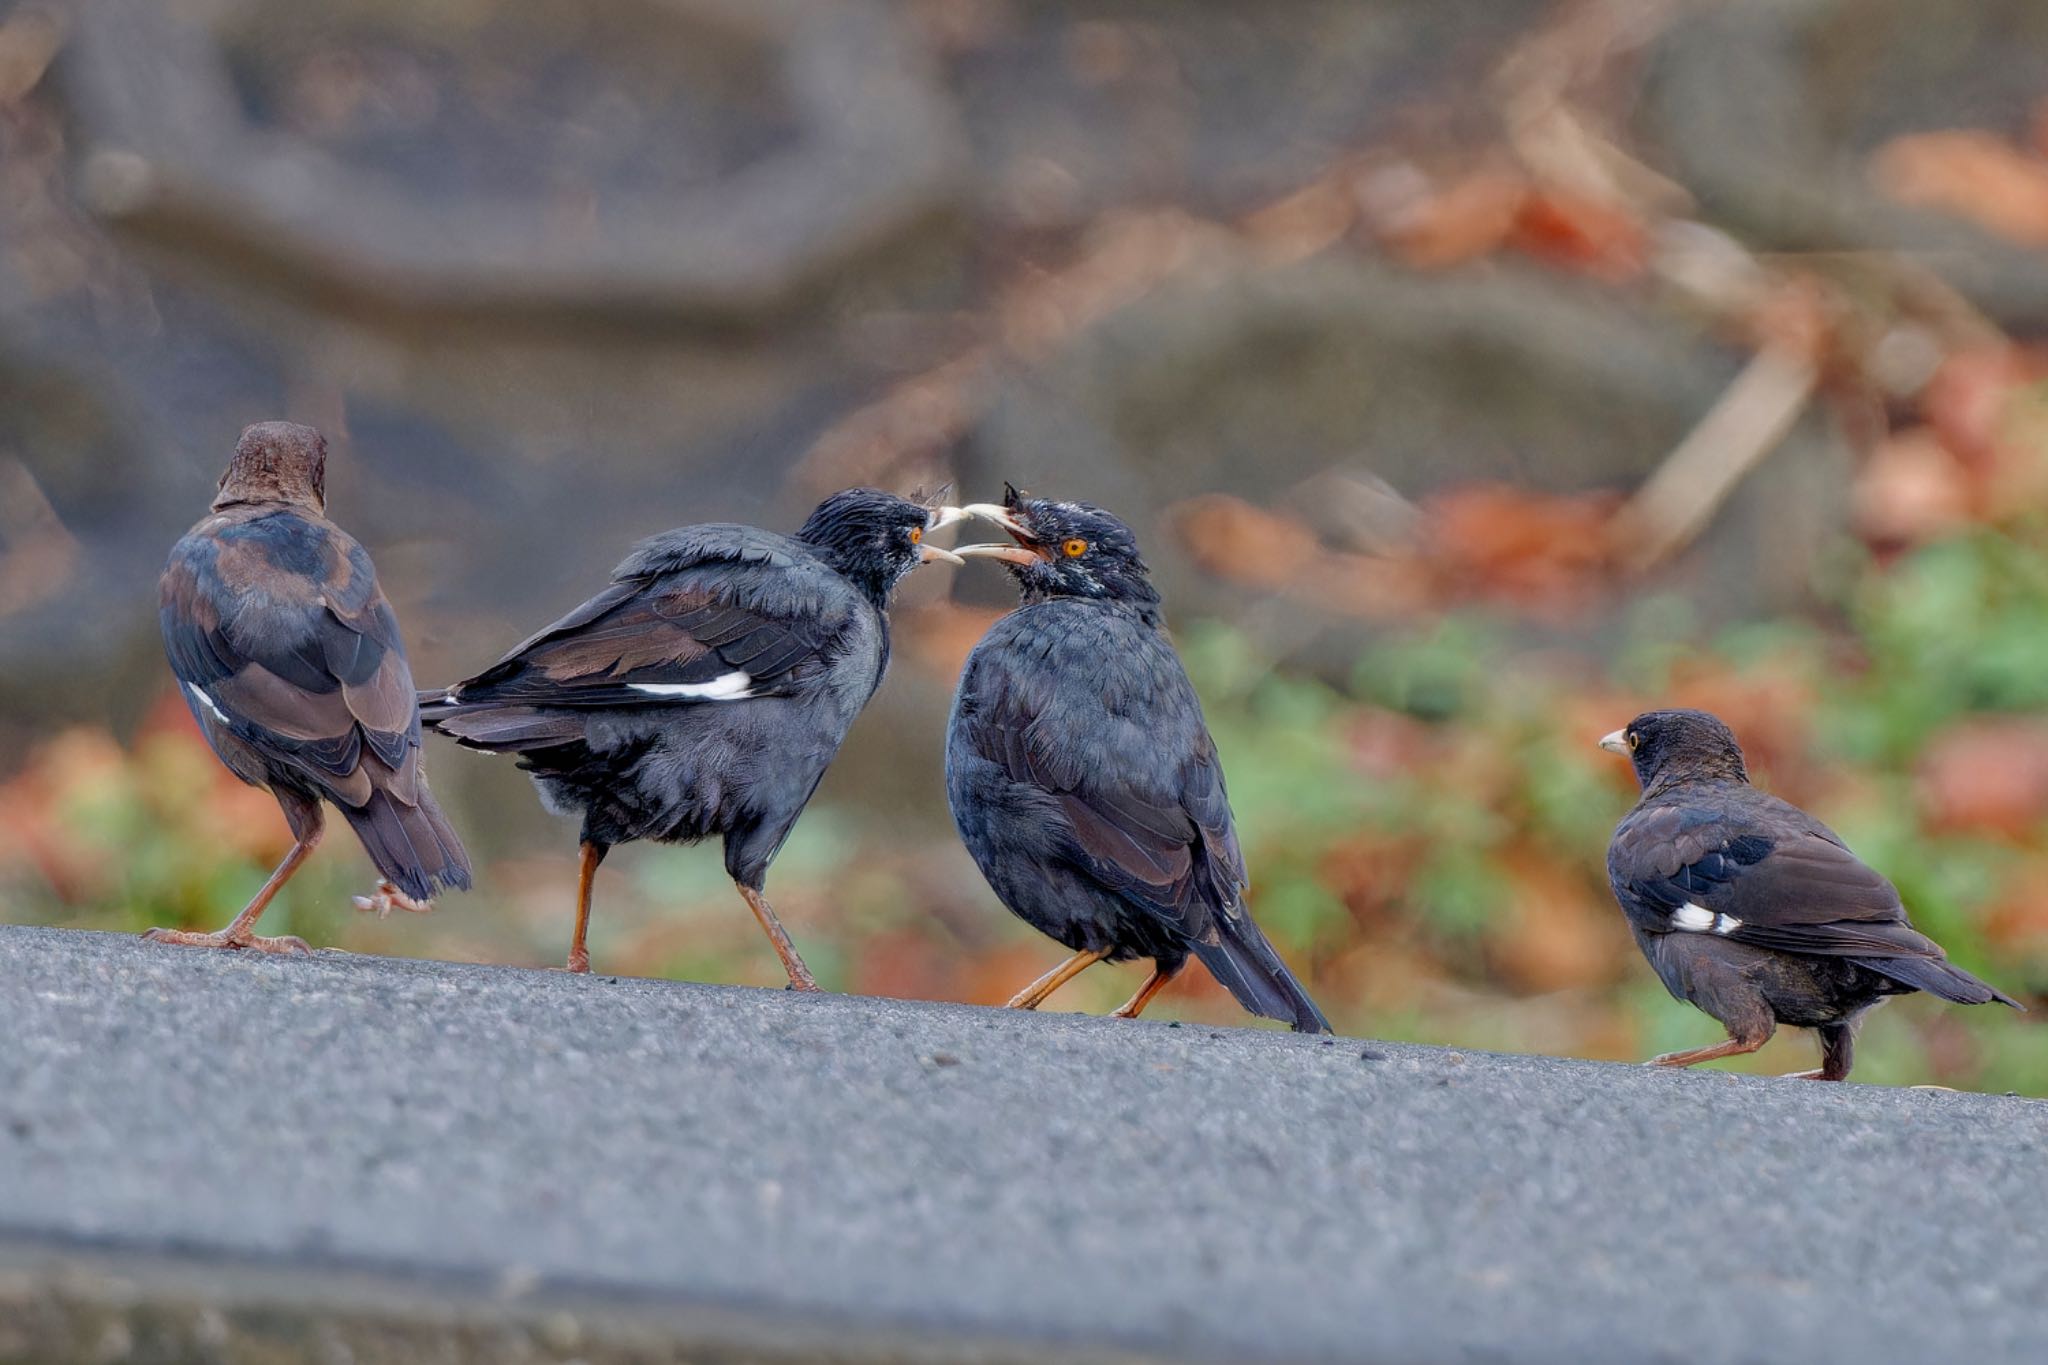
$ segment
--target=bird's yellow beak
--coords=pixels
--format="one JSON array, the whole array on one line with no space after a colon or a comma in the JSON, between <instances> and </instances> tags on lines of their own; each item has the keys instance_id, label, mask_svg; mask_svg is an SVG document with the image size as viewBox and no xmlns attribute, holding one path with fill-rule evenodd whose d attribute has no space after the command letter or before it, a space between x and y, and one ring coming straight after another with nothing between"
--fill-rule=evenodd
<instances>
[{"instance_id":1,"label":"bird's yellow beak","mask_svg":"<svg viewBox=\"0 0 2048 1365\"><path fill-rule=\"evenodd\" d=\"M1598 742L1600 748L1619 755L1628 756L1630 751L1625 730L1617 730L1602 737Z\"/></svg>"}]
</instances>

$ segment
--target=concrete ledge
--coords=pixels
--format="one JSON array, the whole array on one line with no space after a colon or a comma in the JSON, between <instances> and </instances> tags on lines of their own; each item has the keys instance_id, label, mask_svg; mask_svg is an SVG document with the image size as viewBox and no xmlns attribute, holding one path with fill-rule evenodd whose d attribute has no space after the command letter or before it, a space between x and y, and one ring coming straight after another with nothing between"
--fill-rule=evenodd
<instances>
[{"instance_id":1,"label":"concrete ledge","mask_svg":"<svg viewBox=\"0 0 2048 1365\"><path fill-rule=\"evenodd\" d=\"M293 962L159 948L105 935L0 928L0 1360L1024 1360L2038 1361L2048 1357L2048 1105L2022 1100L1698 1074L1225 1030L322 954Z\"/></svg>"}]
</instances>

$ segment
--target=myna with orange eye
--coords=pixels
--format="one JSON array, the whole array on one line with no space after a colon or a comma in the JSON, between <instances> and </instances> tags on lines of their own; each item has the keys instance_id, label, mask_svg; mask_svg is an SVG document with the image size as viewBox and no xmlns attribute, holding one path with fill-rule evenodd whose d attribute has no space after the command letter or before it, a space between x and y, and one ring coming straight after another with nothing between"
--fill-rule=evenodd
<instances>
[{"instance_id":1,"label":"myna with orange eye","mask_svg":"<svg viewBox=\"0 0 2048 1365\"><path fill-rule=\"evenodd\" d=\"M1032 1009L1093 962L1150 958L1152 975L1116 1015L1134 1018L1194 955L1246 1010L1312 1033L1328 1033L1329 1024L1247 912L1247 874L1218 758L1199 701L1161 621L1160 601L1129 527L1097 506L1025 497L1010 487L1003 504L965 508L1004 527L1014 543L960 546L958 554L1001 561L1018 581L1022 605L992 626L965 663L948 728L946 767L950 808L963 841L1000 899L1020 918L1065 945L1074 955L1012 999L1010 1007Z\"/></svg>"},{"instance_id":2,"label":"myna with orange eye","mask_svg":"<svg viewBox=\"0 0 2048 1365\"><path fill-rule=\"evenodd\" d=\"M1751 786L1740 747L1725 723L1702 711L1668 710L1645 713L1600 741L1602 747L1632 760L1642 797L1617 827L1607 855L1610 884L1646 957L1671 993L1722 1022L1730 1036L1722 1043L1657 1057L1652 1065L1683 1066L1759 1050L1780 1024L1818 1029L1824 1064L1801 1078L1840 1081L1851 1072L1855 1031L1863 1014L1889 996L1924 990L1958 1004L2019 1003L1949 962L1941 946L1912 928L1894 885L1856 858L1833 831L1801 810Z\"/></svg>"},{"instance_id":3,"label":"myna with orange eye","mask_svg":"<svg viewBox=\"0 0 2048 1365\"><path fill-rule=\"evenodd\" d=\"M819 989L764 895L765 874L856 718L879 686L889 655L888 605L899 580L921 564L956 556L926 543L925 535L963 515L871 489L853 489L826 498L793 537L736 524L695 525L663 533L637 545L615 571L608 587L465 682L421 697L428 726L474 750L517 753L549 810L581 817L581 865L569 971L588 972L587 934L594 874L610 847L633 840L685 843L722 835L727 871L777 951L794 989Z\"/></svg>"},{"instance_id":4,"label":"myna with orange eye","mask_svg":"<svg viewBox=\"0 0 2048 1365\"><path fill-rule=\"evenodd\" d=\"M189 708L213 751L241 780L273 793L296 841L284 860L233 922L214 934L154 928L146 936L158 942L270 952L309 952L298 937L258 937L254 927L273 897L322 839L324 801L333 804L353 828L382 878L376 894L355 900L360 909L425 911L437 887L469 888L469 858L428 790L420 749L421 719L397 621L363 547L325 517L325 440L309 426L267 421L243 431L209 514L175 545L160 581L160 622L169 660Z\"/></svg>"}]
</instances>

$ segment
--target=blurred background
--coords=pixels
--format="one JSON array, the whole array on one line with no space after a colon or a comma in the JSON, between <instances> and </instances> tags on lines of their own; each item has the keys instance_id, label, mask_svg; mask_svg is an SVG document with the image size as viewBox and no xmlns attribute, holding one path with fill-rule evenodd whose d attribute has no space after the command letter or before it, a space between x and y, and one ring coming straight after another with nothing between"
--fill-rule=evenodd
<instances>
[{"instance_id":1,"label":"blurred background","mask_svg":"<svg viewBox=\"0 0 2048 1365\"><path fill-rule=\"evenodd\" d=\"M791 530L820 495L853 483L996 497L1003 482L1109 504L1139 527L1225 759L1263 922L1345 1032L1625 1060L1718 1038L1713 1021L1669 999L1635 951L1604 881L1604 845L1635 786L1594 740L1655 703L1705 706L1735 726L1764 785L1814 810L1898 882L1917 922L2035 1013L1894 1002L1866 1030L1857 1078L2048 1093L2048 413L2048 7L2035 0L1612 0L1035 0L114 0L0 6L0 916L119 930L225 923L289 845L276 805L215 764L172 691L155 624L155 576L250 421L290 416L327 433L331 514L371 548L425 686L460 678L597 589L634 538L686 522L733 518ZM894 668L772 873L768 890L825 983L846 991L997 1003L1061 956L997 905L950 830L940 775L944 717L961 660L1008 597L998 572L925 569L902 593ZM478 887L423 918L361 919L347 905L371 875L352 839L331 838L264 924L355 951L554 965L570 932L576 830L542 813L517 771L429 740L431 775L481 863ZM782 973L709 849L622 848L600 876L592 949L600 971L776 985ZM1191 971L1152 1013L1236 1024L1236 1007ZM1103 1011L1137 984L1140 966L1089 972L1055 1004ZM1811 1039L1789 1031L1746 1067L1813 1066Z\"/></svg>"}]
</instances>

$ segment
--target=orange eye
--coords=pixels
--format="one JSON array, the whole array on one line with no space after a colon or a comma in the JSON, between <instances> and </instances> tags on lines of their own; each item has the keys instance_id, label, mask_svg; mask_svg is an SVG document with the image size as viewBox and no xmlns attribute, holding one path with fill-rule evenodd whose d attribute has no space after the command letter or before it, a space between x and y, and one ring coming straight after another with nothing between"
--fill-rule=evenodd
<instances>
[{"instance_id":1,"label":"orange eye","mask_svg":"<svg viewBox=\"0 0 2048 1365\"><path fill-rule=\"evenodd\" d=\"M909 536L910 542L914 545L921 542L923 534L923 528L914 527L909 530Z\"/></svg>"},{"instance_id":2,"label":"orange eye","mask_svg":"<svg viewBox=\"0 0 2048 1365\"><path fill-rule=\"evenodd\" d=\"M1061 547L1062 552L1066 557L1075 558L1085 554L1089 547L1085 540L1078 538L1070 538L1063 543Z\"/></svg>"}]
</instances>

